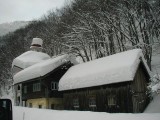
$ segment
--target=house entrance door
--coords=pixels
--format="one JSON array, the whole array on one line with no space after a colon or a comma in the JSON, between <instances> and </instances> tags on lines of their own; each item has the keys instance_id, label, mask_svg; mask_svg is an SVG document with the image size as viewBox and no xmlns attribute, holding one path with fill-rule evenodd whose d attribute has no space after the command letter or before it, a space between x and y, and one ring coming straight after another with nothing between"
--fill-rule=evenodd
<instances>
[{"instance_id":1,"label":"house entrance door","mask_svg":"<svg viewBox=\"0 0 160 120\"><path fill-rule=\"evenodd\" d=\"M132 99L133 101L133 113L139 113L139 104L138 95L134 95Z\"/></svg>"}]
</instances>

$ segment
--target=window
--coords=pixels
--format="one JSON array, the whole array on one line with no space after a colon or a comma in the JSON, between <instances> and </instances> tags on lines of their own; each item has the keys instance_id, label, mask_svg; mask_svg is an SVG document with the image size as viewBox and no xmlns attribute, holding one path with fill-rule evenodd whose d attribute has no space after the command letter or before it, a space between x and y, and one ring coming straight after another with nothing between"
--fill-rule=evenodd
<instances>
[{"instance_id":1,"label":"window","mask_svg":"<svg viewBox=\"0 0 160 120\"><path fill-rule=\"evenodd\" d=\"M20 85L18 85L18 90L20 90Z\"/></svg>"},{"instance_id":2,"label":"window","mask_svg":"<svg viewBox=\"0 0 160 120\"><path fill-rule=\"evenodd\" d=\"M39 108L42 108L42 105L38 105Z\"/></svg>"},{"instance_id":3,"label":"window","mask_svg":"<svg viewBox=\"0 0 160 120\"><path fill-rule=\"evenodd\" d=\"M21 101L20 97L21 96L17 97L17 104L19 107L20 103L20 99Z\"/></svg>"},{"instance_id":4,"label":"window","mask_svg":"<svg viewBox=\"0 0 160 120\"><path fill-rule=\"evenodd\" d=\"M54 109L54 104L51 104L51 109Z\"/></svg>"},{"instance_id":5,"label":"window","mask_svg":"<svg viewBox=\"0 0 160 120\"><path fill-rule=\"evenodd\" d=\"M115 106L116 104L116 96L114 95L110 95L108 98L108 106Z\"/></svg>"},{"instance_id":6,"label":"window","mask_svg":"<svg viewBox=\"0 0 160 120\"><path fill-rule=\"evenodd\" d=\"M32 107L32 103L29 103L29 107L31 108Z\"/></svg>"},{"instance_id":7,"label":"window","mask_svg":"<svg viewBox=\"0 0 160 120\"><path fill-rule=\"evenodd\" d=\"M89 107L91 111L95 111L96 109L96 98L94 97L90 97L89 100Z\"/></svg>"},{"instance_id":8,"label":"window","mask_svg":"<svg viewBox=\"0 0 160 120\"><path fill-rule=\"evenodd\" d=\"M96 108L96 101L95 97L90 97L89 100L89 107L94 107L95 106Z\"/></svg>"},{"instance_id":9,"label":"window","mask_svg":"<svg viewBox=\"0 0 160 120\"><path fill-rule=\"evenodd\" d=\"M80 108L79 107L79 102L78 98L74 98L76 99L73 99L73 107L76 109Z\"/></svg>"},{"instance_id":10,"label":"window","mask_svg":"<svg viewBox=\"0 0 160 120\"><path fill-rule=\"evenodd\" d=\"M27 86L24 86L24 93L27 93Z\"/></svg>"},{"instance_id":11,"label":"window","mask_svg":"<svg viewBox=\"0 0 160 120\"><path fill-rule=\"evenodd\" d=\"M58 90L58 82L51 82L51 90Z\"/></svg>"},{"instance_id":12,"label":"window","mask_svg":"<svg viewBox=\"0 0 160 120\"><path fill-rule=\"evenodd\" d=\"M41 89L40 83L37 83L33 84L33 92L40 91Z\"/></svg>"},{"instance_id":13,"label":"window","mask_svg":"<svg viewBox=\"0 0 160 120\"><path fill-rule=\"evenodd\" d=\"M26 101L22 101L22 106L25 107L26 107Z\"/></svg>"}]
</instances>

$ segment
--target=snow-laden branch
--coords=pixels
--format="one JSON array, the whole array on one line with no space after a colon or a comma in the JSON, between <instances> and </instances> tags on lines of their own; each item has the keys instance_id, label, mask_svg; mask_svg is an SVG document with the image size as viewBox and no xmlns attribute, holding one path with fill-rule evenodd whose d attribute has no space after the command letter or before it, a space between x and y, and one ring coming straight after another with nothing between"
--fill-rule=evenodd
<instances>
[{"instance_id":1,"label":"snow-laden branch","mask_svg":"<svg viewBox=\"0 0 160 120\"><path fill-rule=\"evenodd\" d=\"M160 92L160 74L156 73L158 74L153 75L152 79L151 77L151 82L148 87L149 87L149 90L150 88L153 93L154 93L154 92L159 94Z\"/></svg>"}]
</instances>

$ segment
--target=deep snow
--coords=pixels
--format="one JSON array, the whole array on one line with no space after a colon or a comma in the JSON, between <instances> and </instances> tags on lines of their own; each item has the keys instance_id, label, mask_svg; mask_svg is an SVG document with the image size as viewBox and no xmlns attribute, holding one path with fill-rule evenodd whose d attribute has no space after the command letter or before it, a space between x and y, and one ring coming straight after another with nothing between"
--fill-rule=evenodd
<instances>
[{"instance_id":1,"label":"deep snow","mask_svg":"<svg viewBox=\"0 0 160 120\"><path fill-rule=\"evenodd\" d=\"M13 120L160 120L160 114L158 113L149 113L135 114L119 113L113 114L101 112L97 112L81 111L60 111L43 109L32 108L14 107L13 110Z\"/></svg>"},{"instance_id":2,"label":"deep snow","mask_svg":"<svg viewBox=\"0 0 160 120\"><path fill-rule=\"evenodd\" d=\"M64 55L63 55L53 58L48 59L33 65L21 71L15 75L13 76L14 84L15 84L26 81L27 80L33 79L44 75L50 72L59 66L63 64L68 61L68 55L66 54Z\"/></svg>"},{"instance_id":3,"label":"deep snow","mask_svg":"<svg viewBox=\"0 0 160 120\"><path fill-rule=\"evenodd\" d=\"M41 62L35 64L21 71L15 75L13 76L14 84L15 84L29 80L43 76L52 71L56 68L65 63L70 61L71 63L76 64L76 62L74 56L67 54L61 54L63 55L56 56L46 60L44 60Z\"/></svg>"},{"instance_id":4,"label":"deep snow","mask_svg":"<svg viewBox=\"0 0 160 120\"><path fill-rule=\"evenodd\" d=\"M153 99L150 104L149 104L144 112L145 113L159 113L160 115L160 94L156 95L153 97Z\"/></svg>"},{"instance_id":5,"label":"deep snow","mask_svg":"<svg viewBox=\"0 0 160 120\"><path fill-rule=\"evenodd\" d=\"M49 59L50 57L48 54L40 52L32 51L28 51L24 53L14 59L12 63L12 67L15 66L19 67L23 69L24 69L32 65L42 61L45 60Z\"/></svg>"}]
</instances>

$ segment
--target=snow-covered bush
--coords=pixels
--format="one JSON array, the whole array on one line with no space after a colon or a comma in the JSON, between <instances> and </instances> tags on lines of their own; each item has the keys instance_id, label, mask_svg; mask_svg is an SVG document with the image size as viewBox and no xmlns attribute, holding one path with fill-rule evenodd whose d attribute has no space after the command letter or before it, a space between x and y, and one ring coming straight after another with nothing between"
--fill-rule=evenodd
<instances>
[{"instance_id":1,"label":"snow-covered bush","mask_svg":"<svg viewBox=\"0 0 160 120\"><path fill-rule=\"evenodd\" d=\"M152 76L151 81L148 87L151 91L151 93L155 93L160 94L160 74L156 73L158 74L153 75L153 78Z\"/></svg>"}]
</instances>

